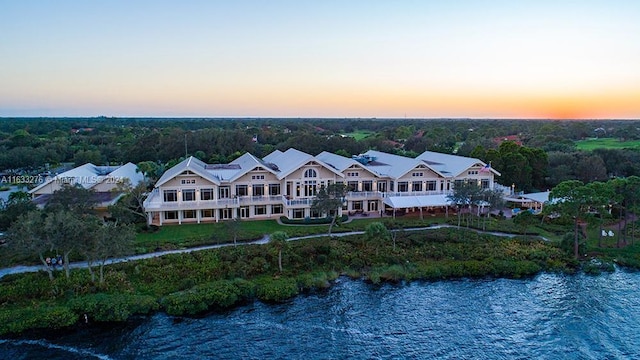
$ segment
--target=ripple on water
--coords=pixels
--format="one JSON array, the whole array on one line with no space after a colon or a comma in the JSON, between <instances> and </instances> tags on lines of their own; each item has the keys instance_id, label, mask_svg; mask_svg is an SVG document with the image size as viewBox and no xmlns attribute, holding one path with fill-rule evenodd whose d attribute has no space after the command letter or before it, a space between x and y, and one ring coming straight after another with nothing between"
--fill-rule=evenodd
<instances>
[{"instance_id":1,"label":"ripple on water","mask_svg":"<svg viewBox=\"0 0 640 360\"><path fill-rule=\"evenodd\" d=\"M64 359L85 358L108 356L119 359L199 359L203 358L246 359L282 358L293 359L385 359L408 358L541 359L628 358L640 357L640 297L637 290L640 284L640 274L618 271L599 276L544 274L525 280L468 280L433 282L415 282L410 284L374 286L342 278L328 291L300 296L284 304L268 305L257 302L224 313L176 322L168 315L158 314L134 328L102 331L84 342L81 337L63 338L50 341L63 347L44 346L46 358L56 358L58 351L66 354ZM42 344L21 344L5 341L0 343L1 354L19 354L11 358L22 359L17 349L30 348L42 356Z\"/></svg>"}]
</instances>

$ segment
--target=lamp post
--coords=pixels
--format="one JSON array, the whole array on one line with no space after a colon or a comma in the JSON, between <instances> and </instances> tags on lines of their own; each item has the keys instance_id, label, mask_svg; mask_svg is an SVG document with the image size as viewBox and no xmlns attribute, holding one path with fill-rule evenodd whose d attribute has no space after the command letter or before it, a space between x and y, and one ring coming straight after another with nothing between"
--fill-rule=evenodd
<instances>
[{"instance_id":1,"label":"lamp post","mask_svg":"<svg viewBox=\"0 0 640 360\"><path fill-rule=\"evenodd\" d=\"M513 183L511 187L511 194L514 195L515 195L515 183Z\"/></svg>"}]
</instances>

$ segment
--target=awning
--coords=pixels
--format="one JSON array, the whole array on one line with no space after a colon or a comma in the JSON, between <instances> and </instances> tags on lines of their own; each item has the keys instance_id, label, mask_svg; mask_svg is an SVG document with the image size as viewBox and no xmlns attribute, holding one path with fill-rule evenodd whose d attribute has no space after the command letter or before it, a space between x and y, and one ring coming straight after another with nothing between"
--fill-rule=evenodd
<instances>
[{"instance_id":1,"label":"awning","mask_svg":"<svg viewBox=\"0 0 640 360\"><path fill-rule=\"evenodd\" d=\"M411 196L392 196L384 198L383 202L387 205L395 209L409 208L418 207L440 207L450 205L450 201L447 200L447 196L441 194L439 195L433 195Z\"/></svg>"}]
</instances>

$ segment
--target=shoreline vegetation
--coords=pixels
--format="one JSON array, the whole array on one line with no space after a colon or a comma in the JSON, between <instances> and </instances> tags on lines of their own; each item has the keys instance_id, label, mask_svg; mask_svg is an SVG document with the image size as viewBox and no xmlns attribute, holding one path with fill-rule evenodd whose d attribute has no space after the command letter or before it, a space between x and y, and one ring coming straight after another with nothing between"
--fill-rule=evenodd
<instances>
[{"instance_id":1,"label":"shoreline vegetation","mask_svg":"<svg viewBox=\"0 0 640 360\"><path fill-rule=\"evenodd\" d=\"M255 238L261 228L297 236L320 235L314 238L259 245L242 245L170 255L109 265L106 269L104 283L92 282L88 270L74 269L68 279L59 271L51 281L44 272L5 275L0 281L0 336L12 336L27 332L66 329L99 323L125 322L134 317L145 316L161 311L173 316L198 316L208 312L231 308L251 301L282 302L300 294L329 288L339 275L362 280L372 284L446 280L464 278L527 278L543 272L574 273L579 270L593 274L614 270L614 264L640 268L637 245L619 249L603 247L595 249L587 243L584 261L578 261L570 253L562 237L567 231L566 227L549 224L517 229L510 220L495 220L481 226L455 227L456 218L437 218L427 219L362 219L342 224L339 231L360 232L350 236L326 236L326 226L288 226L271 222L243 222L238 244ZM139 246L182 247L206 241L200 234L194 242L185 239L206 227L174 227L163 228L151 234L139 234L137 241ZM218 230L208 235L209 244L215 241L227 241L224 224L209 224ZM503 237L481 232L482 228L515 236ZM370 230L383 222L382 231L372 236ZM429 229L409 231L409 226L433 226ZM387 233L385 226L395 230ZM587 238L598 238L592 234Z\"/></svg>"}]
</instances>

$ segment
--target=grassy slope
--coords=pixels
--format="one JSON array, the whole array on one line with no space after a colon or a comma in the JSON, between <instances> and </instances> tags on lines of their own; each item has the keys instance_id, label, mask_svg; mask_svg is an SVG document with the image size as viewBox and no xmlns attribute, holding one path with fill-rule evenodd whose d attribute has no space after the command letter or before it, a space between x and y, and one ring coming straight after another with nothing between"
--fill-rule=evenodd
<instances>
[{"instance_id":1,"label":"grassy slope","mask_svg":"<svg viewBox=\"0 0 640 360\"><path fill-rule=\"evenodd\" d=\"M590 151L599 148L613 149L632 148L640 148L640 140L628 141L620 141L614 138L600 138L598 139L592 138L588 139L582 140L576 142L577 149L582 150Z\"/></svg>"},{"instance_id":2,"label":"grassy slope","mask_svg":"<svg viewBox=\"0 0 640 360\"><path fill-rule=\"evenodd\" d=\"M375 134L374 132L365 130L359 130L350 133L346 133L342 135L353 137L356 141L359 141L365 138Z\"/></svg>"}]
</instances>

